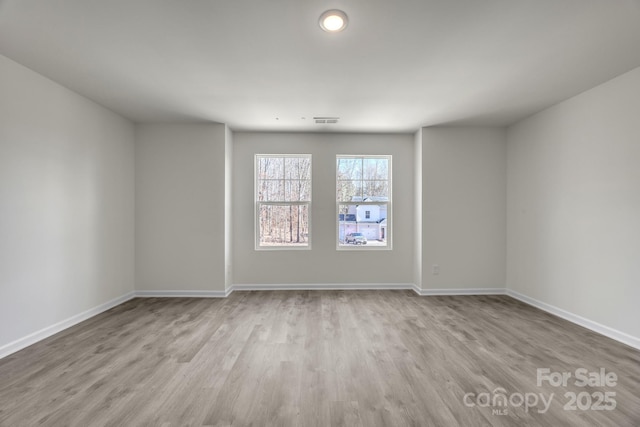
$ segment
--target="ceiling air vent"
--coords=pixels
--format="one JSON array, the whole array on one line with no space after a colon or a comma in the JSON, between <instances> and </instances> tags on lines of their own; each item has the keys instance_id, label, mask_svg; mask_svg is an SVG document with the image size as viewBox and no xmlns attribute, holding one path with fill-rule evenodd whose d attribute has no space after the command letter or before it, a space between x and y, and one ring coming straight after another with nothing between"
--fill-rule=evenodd
<instances>
[{"instance_id":1,"label":"ceiling air vent","mask_svg":"<svg viewBox=\"0 0 640 427\"><path fill-rule=\"evenodd\" d=\"M338 123L339 117L314 117L315 123L318 124L334 124Z\"/></svg>"}]
</instances>

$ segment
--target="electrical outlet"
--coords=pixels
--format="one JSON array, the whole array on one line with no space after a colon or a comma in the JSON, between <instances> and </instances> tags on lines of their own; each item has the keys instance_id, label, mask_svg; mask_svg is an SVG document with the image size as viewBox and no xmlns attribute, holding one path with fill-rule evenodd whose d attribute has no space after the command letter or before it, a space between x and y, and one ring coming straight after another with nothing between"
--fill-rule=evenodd
<instances>
[{"instance_id":1,"label":"electrical outlet","mask_svg":"<svg viewBox=\"0 0 640 427\"><path fill-rule=\"evenodd\" d=\"M440 269L439 265L434 264L432 267L432 274L434 275L438 275L440 273Z\"/></svg>"}]
</instances>

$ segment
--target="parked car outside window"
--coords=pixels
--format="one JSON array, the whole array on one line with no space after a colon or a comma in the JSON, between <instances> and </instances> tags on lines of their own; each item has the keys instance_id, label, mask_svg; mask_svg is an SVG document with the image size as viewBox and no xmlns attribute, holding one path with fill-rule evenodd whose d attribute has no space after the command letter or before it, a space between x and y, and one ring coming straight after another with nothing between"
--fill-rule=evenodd
<instances>
[{"instance_id":1,"label":"parked car outside window","mask_svg":"<svg viewBox=\"0 0 640 427\"><path fill-rule=\"evenodd\" d=\"M356 244L367 244L367 240L365 236L361 233L348 233L346 237L345 241L348 245L349 243Z\"/></svg>"}]
</instances>

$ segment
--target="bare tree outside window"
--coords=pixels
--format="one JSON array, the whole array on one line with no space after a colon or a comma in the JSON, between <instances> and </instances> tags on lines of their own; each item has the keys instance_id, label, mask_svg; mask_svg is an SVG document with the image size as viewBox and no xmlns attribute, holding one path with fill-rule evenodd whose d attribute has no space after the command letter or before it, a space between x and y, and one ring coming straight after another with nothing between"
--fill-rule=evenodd
<instances>
[{"instance_id":1,"label":"bare tree outside window","mask_svg":"<svg viewBox=\"0 0 640 427\"><path fill-rule=\"evenodd\" d=\"M311 155L256 155L256 248L309 248L310 239L311 168Z\"/></svg>"}]
</instances>

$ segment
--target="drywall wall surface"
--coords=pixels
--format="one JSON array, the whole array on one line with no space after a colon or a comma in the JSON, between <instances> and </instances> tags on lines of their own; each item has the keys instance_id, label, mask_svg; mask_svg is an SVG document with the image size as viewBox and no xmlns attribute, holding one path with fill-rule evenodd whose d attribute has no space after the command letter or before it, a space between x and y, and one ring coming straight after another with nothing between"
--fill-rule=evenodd
<instances>
[{"instance_id":1,"label":"drywall wall surface","mask_svg":"<svg viewBox=\"0 0 640 427\"><path fill-rule=\"evenodd\" d=\"M39 332L132 292L134 288L134 127L132 123L95 103L0 55L0 347Z\"/></svg>"},{"instance_id":2,"label":"drywall wall surface","mask_svg":"<svg viewBox=\"0 0 640 427\"><path fill-rule=\"evenodd\" d=\"M417 288L422 289L423 260L422 257L423 241L422 237L423 233L422 212L423 203L422 168L422 143L422 129L419 129L414 136L414 228L415 232L413 256L413 282Z\"/></svg>"},{"instance_id":3,"label":"drywall wall surface","mask_svg":"<svg viewBox=\"0 0 640 427\"><path fill-rule=\"evenodd\" d=\"M434 290L504 288L506 263L505 249L506 245L506 141L504 129L472 127L436 127L422 129L422 290Z\"/></svg>"},{"instance_id":4,"label":"drywall wall surface","mask_svg":"<svg viewBox=\"0 0 640 427\"><path fill-rule=\"evenodd\" d=\"M233 273L232 269L233 261L232 255L233 239L232 231L233 223L232 207L233 199L232 171L233 139L233 133L227 125L225 128L225 193L225 208L224 212L225 218L224 224L225 240L225 289L231 289L233 282Z\"/></svg>"},{"instance_id":5,"label":"drywall wall surface","mask_svg":"<svg viewBox=\"0 0 640 427\"><path fill-rule=\"evenodd\" d=\"M225 291L225 126L220 124L138 124L136 128L136 289L143 291Z\"/></svg>"},{"instance_id":6,"label":"drywall wall surface","mask_svg":"<svg viewBox=\"0 0 640 427\"><path fill-rule=\"evenodd\" d=\"M640 67L511 126L508 130L508 288L542 302L636 337L640 336L640 215Z\"/></svg>"},{"instance_id":7,"label":"drywall wall surface","mask_svg":"<svg viewBox=\"0 0 640 427\"><path fill-rule=\"evenodd\" d=\"M413 282L414 208L413 204L414 152L413 134L401 134L259 133L235 132L233 138L233 268L234 284L283 284L409 284ZM311 250L255 250L254 158L256 154L297 154L312 154L312 183ZM340 154L367 155L392 155L392 210L392 250L372 251L336 250L336 156Z\"/></svg>"}]
</instances>

